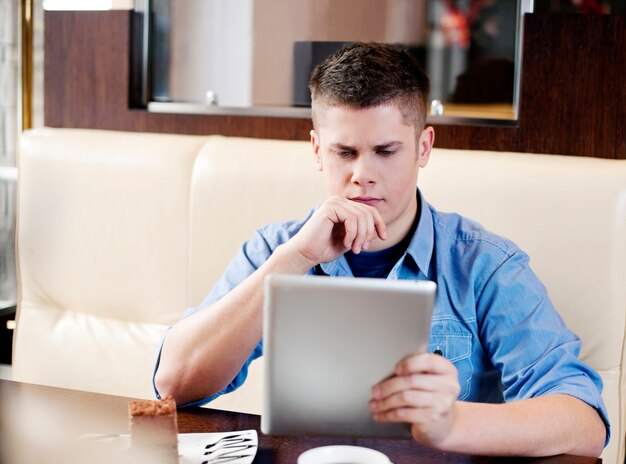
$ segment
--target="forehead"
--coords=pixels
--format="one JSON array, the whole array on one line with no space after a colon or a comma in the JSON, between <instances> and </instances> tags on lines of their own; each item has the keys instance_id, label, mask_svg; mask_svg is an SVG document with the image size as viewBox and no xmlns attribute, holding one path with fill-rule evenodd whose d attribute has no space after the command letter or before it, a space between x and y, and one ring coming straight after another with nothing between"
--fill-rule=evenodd
<instances>
[{"instance_id":1,"label":"forehead","mask_svg":"<svg viewBox=\"0 0 626 464\"><path fill-rule=\"evenodd\" d=\"M319 116L317 130L322 143L339 143L348 145L360 143L377 144L395 141L405 142L415 137L415 128L413 124L407 124L399 108L392 104L388 104L374 107L362 108L355 108L343 106L335 106L324 108Z\"/></svg>"}]
</instances>

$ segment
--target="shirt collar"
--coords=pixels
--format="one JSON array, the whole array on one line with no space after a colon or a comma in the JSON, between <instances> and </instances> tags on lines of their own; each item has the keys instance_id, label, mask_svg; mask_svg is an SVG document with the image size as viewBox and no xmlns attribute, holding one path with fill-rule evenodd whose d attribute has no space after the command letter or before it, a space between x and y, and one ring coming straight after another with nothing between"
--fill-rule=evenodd
<instances>
[{"instance_id":1,"label":"shirt collar","mask_svg":"<svg viewBox=\"0 0 626 464\"><path fill-rule=\"evenodd\" d=\"M420 208L420 213L419 222L405 254L401 259L406 259L406 255L411 256L422 273L427 277L434 246L434 232L432 216L429 204L425 200L418 188L417 195ZM320 267L324 274L331 276L343 275L352 276L352 272L343 254L338 260L320 264Z\"/></svg>"},{"instance_id":2,"label":"shirt collar","mask_svg":"<svg viewBox=\"0 0 626 464\"><path fill-rule=\"evenodd\" d=\"M407 249L407 254L413 258L419 269L427 277L433 252L434 246L434 229L431 209L429 204L425 200L419 189L417 189L417 194L420 207L420 216L418 224L412 239Z\"/></svg>"}]
</instances>

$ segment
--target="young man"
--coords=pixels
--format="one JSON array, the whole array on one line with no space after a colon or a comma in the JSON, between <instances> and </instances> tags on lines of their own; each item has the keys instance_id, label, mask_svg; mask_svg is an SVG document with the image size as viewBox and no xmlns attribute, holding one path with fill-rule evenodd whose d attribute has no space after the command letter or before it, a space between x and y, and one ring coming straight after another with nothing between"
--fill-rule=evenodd
<instances>
[{"instance_id":1,"label":"young man","mask_svg":"<svg viewBox=\"0 0 626 464\"><path fill-rule=\"evenodd\" d=\"M562 453L599 456L608 437L608 419L600 394L601 382L597 374L577 359L581 342L566 328L551 304L545 290L528 266L528 257L509 241L486 231L474 222L454 214L439 213L415 190L419 169L427 165L434 139L434 128L425 126L428 79L409 53L384 44L355 44L339 51L314 70L311 81L313 119L312 144L317 168L324 174L329 198L303 220L265 226L242 248L204 303L173 327L164 341L154 383L160 395L172 394L180 404L205 402L244 383L249 362L262 353L263 280L269 273L364 276L394 279L429 279L439 284L431 331L430 352L399 360L393 377L373 387L370 408L377 422L410 422L415 441L438 449L476 454L547 455Z\"/></svg>"}]
</instances>

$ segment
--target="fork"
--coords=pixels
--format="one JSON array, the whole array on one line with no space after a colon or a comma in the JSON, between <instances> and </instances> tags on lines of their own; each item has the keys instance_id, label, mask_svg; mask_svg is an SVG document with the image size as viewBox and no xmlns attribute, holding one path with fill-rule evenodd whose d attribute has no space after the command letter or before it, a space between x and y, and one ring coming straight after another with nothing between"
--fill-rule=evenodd
<instances>
[{"instance_id":1,"label":"fork","mask_svg":"<svg viewBox=\"0 0 626 464\"><path fill-rule=\"evenodd\" d=\"M255 445L247 443L253 441L253 440L239 434L229 435L221 438L212 444L206 445L204 455L209 457L209 460L203 462L202 464L207 464L210 462L227 462L246 457L249 457L250 455L240 453L251 448L255 448Z\"/></svg>"}]
</instances>

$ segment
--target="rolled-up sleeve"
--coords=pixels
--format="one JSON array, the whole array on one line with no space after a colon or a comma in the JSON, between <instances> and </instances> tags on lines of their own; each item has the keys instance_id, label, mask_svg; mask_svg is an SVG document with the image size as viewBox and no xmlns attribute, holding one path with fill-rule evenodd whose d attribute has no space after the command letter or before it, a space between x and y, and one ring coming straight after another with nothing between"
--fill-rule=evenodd
<instances>
[{"instance_id":1,"label":"rolled-up sleeve","mask_svg":"<svg viewBox=\"0 0 626 464\"><path fill-rule=\"evenodd\" d=\"M479 295L477 313L482 343L493 364L500 372L506 401L535 397L555 393L566 394L579 399L596 409L605 424L608 444L610 428L607 411L601 396L602 380L595 371L579 359L581 340L568 329L551 302L545 288L530 268L528 256L519 250L513 250L485 283Z\"/></svg>"},{"instance_id":2,"label":"rolled-up sleeve","mask_svg":"<svg viewBox=\"0 0 626 464\"><path fill-rule=\"evenodd\" d=\"M205 310L208 306L217 301L246 279L268 259L272 252L272 248L264 236L262 230L258 230L252 239L244 243L237 254L231 261L220 279L199 306L190 308L185 312L183 319L199 311ZM181 405L181 407L194 406L205 404L224 394L234 391L242 385L246 379L250 363L262 355L262 340L255 348L235 378L220 392L188 404ZM155 384L155 378L160 360L162 348L170 328L168 328L161 342L157 355L153 372L152 382L156 397L161 398ZM210 332L207 337L211 336Z\"/></svg>"}]
</instances>

